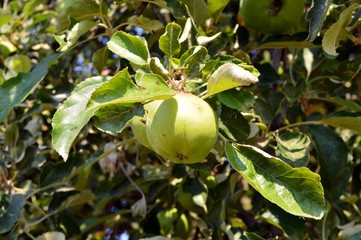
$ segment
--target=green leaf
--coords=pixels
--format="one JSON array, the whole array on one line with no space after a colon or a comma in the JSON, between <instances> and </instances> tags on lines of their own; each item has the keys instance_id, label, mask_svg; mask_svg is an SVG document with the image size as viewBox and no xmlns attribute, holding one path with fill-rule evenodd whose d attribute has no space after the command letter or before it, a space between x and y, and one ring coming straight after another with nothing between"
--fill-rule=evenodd
<instances>
[{"instance_id":1,"label":"green leaf","mask_svg":"<svg viewBox=\"0 0 361 240\"><path fill-rule=\"evenodd\" d=\"M183 200L183 202L181 202L182 206L186 208L188 210L197 212L197 209L203 209L205 213L206 212L208 211L206 203L207 201L208 195L208 191L204 184L203 184L196 178L190 178L185 182L184 182L179 190L181 193L178 192L178 196L180 201ZM180 199L180 198L184 198L185 199Z\"/></svg>"},{"instance_id":2,"label":"green leaf","mask_svg":"<svg viewBox=\"0 0 361 240\"><path fill-rule=\"evenodd\" d=\"M143 65L148 62L149 54L148 48L146 42L141 39L141 38L137 36L133 36L122 31L120 31L113 34L110 40L107 44L108 48L113 52L121 57L126 59L131 62L138 65Z\"/></svg>"},{"instance_id":3,"label":"green leaf","mask_svg":"<svg viewBox=\"0 0 361 240\"><path fill-rule=\"evenodd\" d=\"M4 36L0 36L0 52L4 58L5 57L6 57L11 53L15 52L17 49L17 48L9 39Z\"/></svg>"},{"instance_id":4,"label":"green leaf","mask_svg":"<svg viewBox=\"0 0 361 240\"><path fill-rule=\"evenodd\" d=\"M166 27L165 33L160 37L159 42L159 47L162 51L164 53L171 59L179 53L181 49L179 38L182 30L180 26L176 23L172 22L174 23L169 23Z\"/></svg>"},{"instance_id":5,"label":"green leaf","mask_svg":"<svg viewBox=\"0 0 361 240\"><path fill-rule=\"evenodd\" d=\"M205 22L208 16L208 7L205 1L203 0L196 0L198 1L190 0L181 0L183 3L187 5L188 11L198 25L203 25Z\"/></svg>"},{"instance_id":6,"label":"green leaf","mask_svg":"<svg viewBox=\"0 0 361 240\"><path fill-rule=\"evenodd\" d=\"M114 104L118 104L129 107L132 103L158 99L165 99L174 95L175 91L169 88L161 77L155 74L144 74L139 81L140 88L133 84L127 69L124 69L108 81L104 83L105 78L99 77L89 78L78 85L67 100L63 103L63 108L58 109L53 118L53 143L54 147L66 162L71 145L80 131L95 113L100 109ZM106 117L111 119L107 122L104 118L105 110L100 112L98 118L100 126L104 127L105 131L113 131L113 127L119 130L123 126L119 125L115 127L107 124L117 118L119 119L119 114L113 111L107 112ZM120 117L127 122L129 117L126 114ZM109 113L116 114L115 116L110 116Z\"/></svg>"},{"instance_id":7,"label":"green leaf","mask_svg":"<svg viewBox=\"0 0 361 240\"><path fill-rule=\"evenodd\" d=\"M55 213L59 208L64 201L71 196L74 195L78 194L79 192L78 190L66 189L61 189L59 190L54 190L56 191L52 194L50 203L48 205L47 209L48 213ZM63 161L62 163L64 163Z\"/></svg>"},{"instance_id":8,"label":"green leaf","mask_svg":"<svg viewBox=\"0 0 361 240\"><path fill-rule=\"evenodd\" d=\"M1 214L0 217L0 234L5 233L11 230L11 229L18 220L20 217L23 206L24 207L26 200L24 195L16 194L14 194L9 196L8 205L7 205L5 213Z\"/></svg>"},{"instance_id":9,"label":"green leaf","mask_svg":"<svg viewBox=\"0 0 361 240\"><path fill-rule=\"evenodd\" d=\"M183 31L179 39L180 43L182 43L186 41L186 40L190 38L189 37L191 33L192 29L194 26L194 21L189 16L186 21L183 27Z\"/></svg>"},{"instance_id":10,"label":"green leaf","mask_svg":"<svg viewBox=\"0 0 361 240\"><path fill-rule=\"evenodd\" d=\"M99 49L93 54L92 59L92 60L94 67L97 71L99 75L101 75L103 67L106 66L107 61L109 52L107 47L104 47Z\"/></svg>"},{"instance_id":11,"label":"green leaf","mask_svg":"<svg viewBox=\"0 0 361 240\"><path fill-rule=\"evenodd\" d=\"M48 68L49 64L53 62L58 58L57 54L48 57L39 62L37 66L29 73L21 73L17 75L17 76L6 81L0 86L0 122L2 122L7 116L10 110L17 105L24 101L26 97L30 94L40 81L45 77L48 72Z\"/></svg>"},{"instance_id":12,"label":"green leaf","mask_svg":"<svg viewBox=\"0 0 361 240\"><path fill-rule=\"evenodd\" d=\"M276 111L270 103L271 102L266 101L262 99L257 98L256 100L255 109L256 114L261 116L262 120L263 123L267 124L271 124L272 122L275 117L275 113Z\"/></svg>"},{"instance_id":13,"label":"green leaf","mask_svg":"<svg viewBox=\"0 0 361 240\"><path fill-rule=\"evenodd\" d=\"M66 237L64 233L62 232L54 231L50 231L52 232L48 232L44 233L36 238L35 240L66 240Z\"/></svg>"},{"instance_id":14,"label":"green leaf","mask_svg":"<svg viewBox=\"0 0 361 240\"><path fill-rule=\"evenodd\" d=\"M217 55L210 58L210 59L206 61L204 66L202 69L203 75L203 79L207 79L209 76L211 74L221 66L226 63L232 63L237 65L252 73L253 75L257 77L260 75L258 71L253 65L249 65L244 61L231 55Z\"/></svg>"},{"instance_id":15,"label":"green leaf","mask_svg":"<svg viewBox=\"0 0 361 240\"><path fill-rule=\"evenodd\" d=\"M348 150L347 146L339 135L329 128L319 125L314 126L309 126L308 130L310 134L317 151L317 159L319 162L321 167L320 172L322 179L322 183L326 190L328 194L328 198L333 199L337 199L344 190L348 182L347 176L345 180L344 174L347 174L348 170L347 155L348 157ZM337 183L338 187L335 186Z\"/></svg>"},{"instance_id":16,"label":"green leaf","mask_svg":"<svg viewBox=\"0 0 361 240\"><path fill-rule=\"evenodd\" d=\"M248 122L238 110L232 109L225 106L222 106L222 110L220 118L221 118L220 130L224 132L227 137L234 141L239 142L245 141L248 137L250 133L250 126Z\"/></svg>"},{"instance_id":17,"label":"green leaf","mask_svg":"<svg viewBox=\"0 0 361 240\"><path fill-rule=\"evenodd\" d=\"M300 218L296 216L294 216L284 211L276 205L273 205L268 208L270 209L263 213L262 214L259 218L283 230L284 234L287 239L292 239L292 237L296 239L303 239L306 229L305 220Z\"/></svg>"},{"instance_id":18,"label":"green leaf","mask_svg":"<svg viewBox=\"0 0 361 240\"><path fill-rule=\"evenodd\" d=\"M321 123L332 126L337 127L348 129L355 132L356 133L361 134L361 117L354 117L342 116L338 116L336 117L332 117L325 119L321 120Z\"/></svg>"},{"instance_id":19,"label":"green leaf","mask_svg":"<svg viewBox=\"0 0 361 240\"><path fill-rule=\"evenodd\" d=\"M351 222L345 225L339 226L337 227L340 229L342 230L338 233L337 239L340 240L357 240L361 238L361 224L355 224L355 222Z\"/></svg>"},{"instance_id":20,"label":"green leaf","mask_svg":"<svg viewBox=\"0 0 361 240\"><path fill-rule=\"evenodd\" d=\"M124 106L117 104L112 104L101 108L98 110L94 117L96 126L99 129L104 132L114 135L123 131L123 130L134 117L138 116L140 117L144 115L144 110L142 106L138 105L131 107Z\"/></svg>"},{"instance_id":21,"label":"green leaf","mask_svg":"<svg viewBox=\"0 0 361 240\"><path fill-rule=\"evenodd\" d=\"M129 214L129 210L125 209L115 213L104 215L103 213L102 216L87 217L82 223L81 226L81 232L85 234L95 227L99 226L105 223L107 224L111 223L118 224L122 223L126 223L129 221L125 218L122 218L121 216L123 211L125 215L126 214Z\"/></svg>"},{"instance_id":22,"label":"green leaf","mask_svg":"<svg viewBox=\"0 0 361 240\"><path fill-rule=\"evenodd\" d=\"M52 124L52 143L56 151L62 156L65 161L67 160L69 151L73 142L81 130L99 108L99 106L95 105L87 107L91 94L99 87L104 83L105 79L106 78L98 76L98 77L89 78L78 84L71 94L66 100L63 104L63 106L57 110L53 117Z\"/></svg>"},{"instance_id":23,"label":"green leaf","mask_svg":"<svg viewBox=\"0 0 361 240\"><path fill-rule=\"evenodd\" d=\"M307 19L309 22L309 34L306 40L306 41L313 42L322 28L324 20L325 20L327 13L332 2L332 0L319 0L314 2L312 6L312 7L307 14Z\"/></svg>"},{"instance_id":24,"label":"green leaf","mask_svg":"<svg viewBox=\"0 0 361 240\"><path fill-rule=\"evenodd\" d=\"M186 51L181 57L180 60L180 64L184 69L184 73L187 75L191 75L195 74L200 73L202 67L204 63L203 63L206 59L208 56L208 52L206 48L201 46L195 46Z\"/></svg>"},{"instance_id":25,"label":"green leaf","mask_svg":"<svg viewBox=\"0 0 361 240\"><path fill-rule=\"evenodd\" d=\"M217 22L223 10L227 5L230 1L231 0L209 0L207 1L209 14L213 16L213 17L216 21Z\"/></svg>"},{"instance_id":26,"label":"green leaf","mask_svg":"<svg viewBox=\"0 0 361 240\"><path fill-rule=\"evenodd\" d=\"M49 162L43 167L39 177L39 183L41 187L44 187L52 184L57 183L63 180L68 176L78 167L82 164L82 163L81 159L79 155L75 155L70 158L67 162L61 162L57 163Z\"/></svg>"},{"instance_id":27,"label":"green leaf","mask_svg":"<svg viewBox=\"0 0 361 240\"><path fill-rule=\"evenodd\" d=\"M353 111L357 111L361 112L361 105L356 102L357 101L346 100L341 98L335 97L329 97L327 98L311 98L309 99L314 99L318 100L325 101L336 104L343 107L347 109L349 109Z\"/></svg>"},{"instance_id":28,"label":"green leaf","mask_svg":"<svg viewBox=\"0 0 361 240\"><path fill-rule=\"evenodd\" d=\"M309 159L309 153L308 148L311 142L308 136L302 133L292 132L281 133L276 135L277 146L276 151L276 155L284 161L293 167L307 166Z\"/></svg>"},{"instance_id":29,"label":"green leaf","mask_svg":"<svg viewBox=\"0 0 361 240\"><path fill-rule=\"evenodd\" d=\"M330 55L334 56L338 56L338 52L337 54L336 49L338 46L340 41L341 41L346 38L348 33L346 27L348 26L352 19L353 13L356 9L360 7L360 5L355 3L351 5L348 8L342 12L339 19L336 23L332 24L330 28L326 31L322 40L322 46L325 52Z\"/></svg>"},{"instance_id":30,"label":"green leaf","mask_svg":"<svg viewBox=\"0 0 361 240\"><path fill-rule=\"evenodd\" d=\"M248 240L263 240L265 239L261 237L255 233L251 232L244 232L244 234L247 239Z\"/></svg>"},{"instance_id":31,"label":"green leaf","mask_svg":"<svg viewBox=\"0 0 361 240\"><path fill-rule=\"evenodd\" d=\"M99 103L103 107L110 104L126 104L138 102L144 102L149 100L164 99L169 98L175 94L175 91L167 86L164 81L159 75L153 74L143 74L141 78L137 79L139 87L134 84L126 68L119 72L106 83L100 87L92 94L92 99L95 103Z\"/></svg>"},{"instance_id":32,"label":"green leaf","mask_svg":"<svg viewBox=\"0 0 361 240\"><path fill-rule=\"evenodd\" d=\"M299 99L299 98L303 93L306 87L306 86L305 82L301 81L300 80L297 84L297 85L287 82L284 86L282 90L282 91L288 99L289 101L293 103Z\"/></svg>"},{"instance_id":33,"label":"green leaf","mask_svg":"<svg viewBox=\"0 0 361 240\"><path fill-rule=\"evenodd\" d=\"M11 12L7 10L2 8L1 10L0 8L0 28L3 25L8 23L11 22L12 18Z\"/></svg>"},{"instance_id":34,"label":"green leaf","mask_svg":"<svg viewBox=\"0 0 361 240\"><path fill-rule=\"evenodd\" d=\"M197 39L197 43L200 45L205 45L215 40L221 35L222 35L222 32L219 32L211 36L198 36ZM225 43L218 43L218 46L221 46ZM217 42L214 46L217 46ZM213 46L213 52L215 51Z\"/></svg>"},{"instance_id":35,"label":"green leaf","mask_svg":"<svg viewBox=\"0 0 361 240\"><path fill-rule=\"evenodd\" d=\"M207 93L207 97L217 93L230 89L241 86L247 86L254 83L258 82L258 78L250 72L239 66L233 63L225 63L212 73L208 80Z\"/></svg>"},{"instance_id":36,"label":"green leaf","mask_svg":"<svg viewBox=\"0 0 361 240\"><path fill-rule=\"evenodd\" d=\"M281 160L266 153L252 146L226 143L226 153L229 161L233 168L241 174L246 179L248 183L267 199L293 215L310 218L321 219L327 210L325 204L323 189L320 180L320 176L312 172L307 168L303 167L299 168L293 168Z\"/></svg>"},{"instance_id":37,"label":"green leaf","mask_svg":"<svg viewBox=\"0 0 361 240\"><path fill-rule=\"evenodd\" d=\"M254 47L257 49L277 49L292 48L299 49L310 48L314 48L318 46L311 42L301 41L278 41L276 42L269 42L263 43Z\"/></svg>"},{"instance_id":38,"label":"green leaf","mask_svg":"<svg viewBox=\"0 0 361 240\"><path fill-rule=\"evenodd\" d=\"M68 34L66 41L67 42L63 41L60 46L57 50L60 51L65 51L67 50L76 43L81 36L87 33L91 29L97 25L97 23L92 21L82 21L74 25Z\"/></svg>"},{"instance_id":39,"label":"green leaf","mask_svg":"<svg viewBox=\"0 0 361 240\"><path fill-rule=\"evenodd\" d=\"M35 13L37 7L42 4L46 3L46 0L29 0L31 1L27 1L25 5L24 4L23 13L26 14L24 15L28 17Z\"/></svg>"},{"instance_id":40,"label":"green leaf","mask_svg":"<svg viewBox=\"0 0 361 240\"><path fill-rule=\"evenodd\" d=\"M58 209L55 211L61 211L74 206L80 205L91 202L92 201L95 199L95 195L88 189L85 190L75 195L72 195L62 202Z\"/></svg>"},{"instance_id":41,"label":"green leaf","mask_svg":"<svg viewBox=\"0 0 361 240\"><path fill-rule=\"evenodd\" d=\"M186 214L182 213L178 218L176 221L174 229L174 236L178 237L181 239L188 239L190 232L191 234L192 226L190 220L187 216Z\"/></svg>"},{"instance_id":42,"label":"green leaf","mask_svg":"<svg viewBox=\"0 0 361 240\"><path fill-rule=\"evenodd\" d=\"M224 91L217 94L217 96L220 102L230 108L236 109L242 112L247 112L254 106L255 102L255 98L251 92L245 90L241 90L231 89L230 90Z\"/></svg>"},{"instance_id":43,"label":"green leaf","mask_svg":"<svg viewBox=\"0 0 361 240\"><path fill-rule=\"evenodd\" d=\"M168 80L170 75L169 73L164 67L161 63L158 57L152 57L149 64L149 67L152 73L156 74L160 76L166 81Z\"/></svg>"},{"instance_id":44,"label":"green leaf","mask_svg":"<svg viewBox=\"0 0 361 240\"><path fill-rule=\"evenodd\" d=\"M90 0L81 0L74 2L76 1L71 2L71 5L62 10L58 16L57 21L57 32L60 32L59 33L64 31L69 27L71 18L72 19L76 19L74 20L81 21L92 20L93 17L98 17L102 15L106 15L107 13L107 9L105 8L106 4L102 4L101 13L99 7L96 1Z\"/></svg>"},{"instance_id":45,"label":"green leaf","mask_svg":"<svg viewBox=\"0 0 361 240\"><path fill-rule=\"evenodd\" d=\"M161 233L164 235L165 235L169 234L173 226L173 224L178 218L178 212L177 208L172 208L172 209L164 211L162 211L157 214L157 218L161 229Z\"/></svg>"},{"instance_id":46,"label":"green leaf","mask_svg":"<svg viewBox=\"0 0 361 240\"><path fill-rule=\"evenodd\" d=\"M160 21L156 20L152 20L142 15L140 16L134 15L129 18L128 18L127 22L131 25L136 26L141 28L145 31L152 32L158 31L165 27L163 25Z\"/></svg>"}]
</instances>

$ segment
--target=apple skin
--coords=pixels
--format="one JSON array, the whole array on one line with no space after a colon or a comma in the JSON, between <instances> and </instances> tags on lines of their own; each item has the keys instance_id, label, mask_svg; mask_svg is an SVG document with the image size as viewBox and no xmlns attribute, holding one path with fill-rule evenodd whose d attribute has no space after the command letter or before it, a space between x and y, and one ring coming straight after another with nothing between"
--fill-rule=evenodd
<instances>
[{"instance_id":1,"label":"apple skin","mask_svg":"<svg viewBox=\"0 0 361 240\"><path fill-rule=\"evenodd\" d=\"M135 117L131 122L131 128L133 133L135 137L141 144L150 149L151 149L151 147L147 137L146 131L146 127L145 120L144 120L141 118Z\"/></svg>"},{"instance_id":2,"label":"apple skin","mask_svg":"<svg viewBox=\"0 0 361 240\"><path fill-rule=\"evenodd\" d=\"M267 34L284 34L291 33L301 22L304 11L304 7L305 1L303 0L240 0L240 15L246 27Z\"/></svg>"},{"instance_id":3,"label":"apple skin","mask_svg":"<svg viewBox=\"0 0 361 240\"><path fill-rule=\"evenodd\" d=\"M184 93L178 93L170 99L162 100L157 100L150 103L150 104L144 108L148 111L146 123L146 130L148 139L152 149L161 156L170 160L175 163L193 164L202 161L208 154L215 144L218 136L218 119L212 108L203 100L195 95Z\"/></svg>"}]
</instances>

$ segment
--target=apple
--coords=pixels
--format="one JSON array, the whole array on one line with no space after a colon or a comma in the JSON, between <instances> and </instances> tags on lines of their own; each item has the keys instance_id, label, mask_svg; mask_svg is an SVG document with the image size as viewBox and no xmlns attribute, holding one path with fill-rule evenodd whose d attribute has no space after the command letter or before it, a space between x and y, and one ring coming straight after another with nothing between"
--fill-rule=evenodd
<instances>
[{"instance_id":1,"label":"apple","mask_svg":"<svg viewBox=\"0 0 361 240\"><path fill-rule=\"evenodd\" d=\"M141 144L150 149L151 149L151 147L147 137L146 131L146 127L145 120L141 119L143 118L135 117L131 122L131 128L133 133L135 137Z\"/></svg>"},{"instance_id":2,"label":"apple","mask_svg":"<svg viewBox=\"0 0 361 240\"><path fill-rule=\"evenodd\" d=\"M304 12L304 8L305 0L240 0L240 15L246 27L267 34L286 34L292 32L302 21L302 17Z\"/></svg>"},{"instance_id":3,"label":"apple","mask_svg":"<svg viewBox=\"0 0 361 240\"><path fill-rule=\"evenodd\" d=\"M186 93L178 93L170 99L162 100L157 100L148 104L145 108L148 113L146 123L146 133L151 147L156 153L165 158L170 160L175 163L191 164L200 162L207 156L215 144L218 136L218 119L215 113L208 103L194 95Z\"/></svg>"},{"instance_id":4,"label":"apple","mask_svg":"<svg viewBox=\"0 0 361 240\"><path fill-rule=\"evenodd\" d=\"M30 58L26 55L19 54L21 55L17 55L11 56L5 59L5 66L6 66L10 69L18 73L21 72L29 72L31 69L31 62Z\"/></svg>"}]
</instances>

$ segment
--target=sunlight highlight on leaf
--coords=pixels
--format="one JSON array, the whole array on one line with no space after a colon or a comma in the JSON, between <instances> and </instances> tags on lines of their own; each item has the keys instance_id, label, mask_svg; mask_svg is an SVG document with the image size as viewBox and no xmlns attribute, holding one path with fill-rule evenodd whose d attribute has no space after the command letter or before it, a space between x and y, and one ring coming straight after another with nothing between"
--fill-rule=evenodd
<instances>
[{"instance_id":1,"label":"sunlight highlight on leaf","mask_svg":"<svg viewBox=\"0 0 361 240\"><path fill-rule=\"evenodd\" d=\"M94 114L98 110L99 106L95 105L94 107L87 108L88 103L92 93L96 89L103 84L106 78L98 76L100 77L95 77L85 80L78 85L64 103L62 107L58 109L53 118L52 125L53 128L52 133L52 142L54 147L57 151L63 158L65 162L68 157L69 151L73 142L81 130Z\"/></svg>"},{"instance_id":2,"label":"sunlight highlight on leaf","mask_svg":"<svg viewBox=\"0 0 361 240\"><path fill-rule=\"evenodd\" d=\"M340 41L346 38L348 33L346 28L350 22L354 11L358 8L360 7L360 5L355 3L356 4L352 4L349 8L342 12L338 21L332 25L331 26L325 33L322 42L322 46L325 52L333 56L338 56L338 53L336 51Z\"/></svg>"},{"instance_id":3,"label":"sunlight highlight on leaf","mask_svg":"<svg viewBox=\"0 0 361 240\"><path fill-rule=\"evenodd\" d=\"M241 86L247 86L258 82L258 78L250 72L239 66L233 63L225 63L216 70L210 77L208 81L207 96L213 95L220 92L233 88Z\"/></svg>"},{"instance_id":4,"label":"sunlight highlight on leaf","mask_svg":"<svg viewBox=\"0 0 361 240\"><path fill-rule=\"evenodd\" d=\"M236 144L232 145L228 143L226 146L226 153L229 161L234 169L242 175L246 179L248 183L267 199L276 204L284 210L294 215L310 218L321 219L327 210L325 204L323 189L319 175L312 172L307 167L293 168L281 160L266 153L252 146Z\"/></svg>"},{"instance_id":5,"label":"sunlight highlight on leaf","mask_svg":"<svg viewBox=\"0 0 361 240\"><path fill-rule=\"evenodd\" d=\"M139 65L143 65L148 62L149 54L148 48L145 42L141 38L137 36L133 36L125 32L119 31L112 35L111 39L107 44L109 50L135 64Z\"/></svg>"}]
</instances>

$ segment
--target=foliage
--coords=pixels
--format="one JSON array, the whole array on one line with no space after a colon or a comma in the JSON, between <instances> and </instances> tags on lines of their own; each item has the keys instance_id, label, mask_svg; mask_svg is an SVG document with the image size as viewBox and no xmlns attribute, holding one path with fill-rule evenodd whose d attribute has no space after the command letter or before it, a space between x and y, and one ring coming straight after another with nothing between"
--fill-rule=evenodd
<instances>
[{"instance_id":1,"label":"foliage","mask_svg":"<svg viewBox=\"0 0 361 240\"><path fill-rule=\"evenodd\" d=\"M239 16L239 0L149 0L82 0L74 1L17 0L1 2L0 19L0 239L131 239L287 239L358 239L361 234L360 190L361 152L361 77L360 20L361 4L357 1L306 0L304 18L294 34L270 35L247 28ZM185 91L196 95L208 102L219 118L219 138L204 162L193 164L174 164L140 143L130 128L133 119L143 123L147 113L144 105L150 101L171 98L178 91Z\"/></svg>"}]
</instances>

